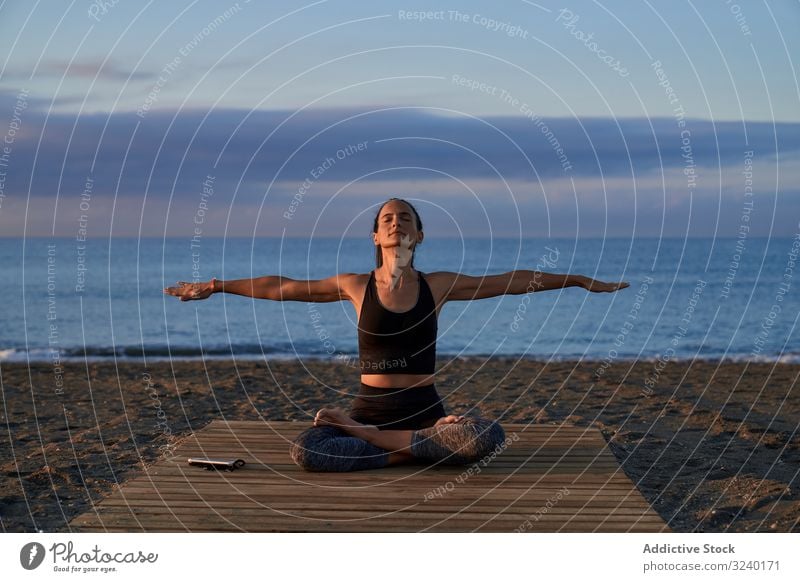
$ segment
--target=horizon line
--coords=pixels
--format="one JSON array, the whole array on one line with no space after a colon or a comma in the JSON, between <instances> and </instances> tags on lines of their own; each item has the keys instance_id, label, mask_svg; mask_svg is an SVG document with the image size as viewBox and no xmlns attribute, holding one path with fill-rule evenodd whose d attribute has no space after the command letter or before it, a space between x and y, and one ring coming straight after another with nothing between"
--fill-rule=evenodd
<instances>
[{"instance_id":1,"label":"horizon line","mask_svg":"<svg viewBox=\"0 0 800 582\"><path fill-rule=\"evenodd\" d=\"M696 236L698 235L682 236L675 235L653 236L642 235L633 237L616 235L569 236L553 236L549 237L525 236L520 237L512 236L470 236L464 237L432 236L426 235L426 239L444 240L552 240L623 239L627 240L640 239L650 239L654 240L675 239L679 240L690 239L739 239L739 235L714 236L708 235ZM246 239L253 240L260 239L291 240L336 239L357 240L363 238L359 236L338 237L331 235L316 235L312 237L267 235L250 236L228 235L203 235L202 239ZM90 236L84 240L106 240L110 238L120 239L155 240L192 239L192 234L163 236L143 235L144 236L130 235ZM39 239L78 239L73 235L40 235L12 236L0 235L0 240ZM750 239L785 238L794 238L800 235L796 234L751 235L746 238Z\"/></svg>"}]
</instances>

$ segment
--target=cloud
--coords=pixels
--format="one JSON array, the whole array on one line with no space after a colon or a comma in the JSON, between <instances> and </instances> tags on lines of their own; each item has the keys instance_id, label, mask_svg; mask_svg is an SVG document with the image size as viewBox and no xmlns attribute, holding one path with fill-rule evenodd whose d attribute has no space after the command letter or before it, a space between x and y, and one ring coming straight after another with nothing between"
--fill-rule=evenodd
<instances>
[{"instance_id":1,"label":"cloud","mask_svg":"<svg viewBox=\"0 0 800 582\"><path fill-rule=\"evenodd\" d=\"M547 228L547 208L561 213L559 225L596 224L607 216L630 216L629 206L657 213L659 229L665 207L683 209L672 230L680 232L690 204L700 204L715 217L741 195L741 173L745 151L752 150L759 176L754 185L757 194L791 197L800 151L800 124L695 120L687 118L684 134L673 119L539 118L501 116L481 118L442 116L417 108L348 108L253 111L230 109L171 111L154 108L144 113L46 114L49 103L31 96L22 117L4 186L6 196L75 200L89 176L94 182L93 197L137 199L140 207L156 204L191 217L208 176L214 176L216 208L256 211L263 205L267 212L262 219L272 232L295 194L302 189L308 192L303 204L307 214L293 222L290 229L313 226L313 213L338 208L339 201L329 204L338 189L341 203L406 194L449 205L454 199L479 201L493 212L509 213L519 203ZM0 92L0 134L9 127L16 97L14 92ZM696 178L695 190L688 188L688 168ZM492 221L477 220L474 228L484 228ZM324 226L341 231L348 223ZM344 220L349 211L342 209L335 214Z\"/></svg>"},{"instance_id":2,"label":"cloud","mask_svg":"<svg viewBox=\"0 0 800 582\"><path fill-rule=\"evenodd\" d=\"M133 81L151 79L158 75L151 72L143 71L132 72L118 65L111 59L104 61L100 58L84 60L78 60L71 62L65 59L50 58L42 61L36 68L33 79L37 79L53 77L57 78L97 80L104 81ZM30 79L34 71L17 67L8 67L3 76L3 81L18 81Z\"/></svg>"}]
</instances>

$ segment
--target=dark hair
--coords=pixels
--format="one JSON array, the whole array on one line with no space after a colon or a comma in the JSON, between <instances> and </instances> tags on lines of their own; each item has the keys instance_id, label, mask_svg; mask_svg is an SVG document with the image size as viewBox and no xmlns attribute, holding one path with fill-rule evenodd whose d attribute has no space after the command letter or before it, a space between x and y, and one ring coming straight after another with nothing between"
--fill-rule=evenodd
<instances>
[{"instance_id":1,"label":"dark hair","mask_svg":"<svg viewBox=\"0 0 800 582\"><path fill-rule=\"evenodd\" d=\"M401 202L409 206L412 210L416 218L416 227L418 231L423 231L422 223L419 214L412 204L404 199L394 197L387 200L381 205L376 214L374 220L372 233L377 233L380 214L383 208L388 202L395 201ZM383 261L382 248L378 245L376 247L376 267L381 268ZM412 253L410 264L413 269L414 264L413 262L416 250L416 244Z\"/></svg>"}]
</instances>

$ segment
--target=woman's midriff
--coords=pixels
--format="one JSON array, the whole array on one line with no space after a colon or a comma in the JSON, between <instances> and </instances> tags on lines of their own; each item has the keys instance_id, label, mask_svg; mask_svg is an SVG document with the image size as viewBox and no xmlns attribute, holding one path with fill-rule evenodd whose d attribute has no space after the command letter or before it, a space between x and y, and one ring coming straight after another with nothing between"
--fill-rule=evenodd
<instances>
[{"instance_id":1,"label":"woman's midriff","mask_svg":"<svg viewBox=\"0 0 800 582\"><path fill-rule=\"evenodd\" d=\"M423 386L430 384L435 383L435 374L361 374L360 381L370 386L384 388L393 388Z\"/></svg>"},{"instance_id":2,"label":"woman's midriff","mask_svg":"<svg viewBox=\"0 0 800 582\"><path fill-rule=\"evenodd\" d=\"M369 385L362 382L358 394L351 404L350 416L355 421L376 426L382 430L400 430L417 429L432 426L441 418L447 414L444 405L433 383L417 387L382 388Z\"/></svg>"}]
</instances>

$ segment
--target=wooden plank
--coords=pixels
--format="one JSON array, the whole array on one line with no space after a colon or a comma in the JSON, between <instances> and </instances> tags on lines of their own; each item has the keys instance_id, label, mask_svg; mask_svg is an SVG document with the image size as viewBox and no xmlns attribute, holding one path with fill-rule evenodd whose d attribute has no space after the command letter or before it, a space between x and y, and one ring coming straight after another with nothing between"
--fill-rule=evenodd
<instances>
[{"instance_id":1,"label":"wooden plank","mask_svg":"<svg viewBox=\"0 0 800 582\"><path fill-rule=\"evenodd\" d=\"M409 485L418 481L428 482L453 480L466 481L477 475L481 475L488 479L496 478L508 483L521 479L535 479L560 480L568 483L576 480L602 482L619 482L627 484L629 480L622 471L611 472L601 468L594 470L577 466L559 467L557 469L519 470L517 465L504 464L487 467L480 467L471 474L466 472L447 472L434 469L416 469L408 465L408 473L404 474L396 471L373 478L369 485L392 482L402 479L406 480ZM331 478L332 473L300 473L295 476L293 468L273 465L260 470L252 468L255 463L250 461L249 466L238 470L235 479L245 482L281 479L285 479L289 476L308 483L330 484L362 483L365 475L376 476L376 470L347 473L347 478L335 479ZM188 467L184 468L164 469L147 472L153 478L162 478L166 480L215 480L226 480L233 479L232 474L215 476L202 468Z\"/></svg>"},{"instance_id":2,"label":"wooden plank","mask_svg":"<svg viewBox=\"0 0 800 582\"><path fill-rule=\"evenodd\" d=\"M154 520L159 515L189 515L249 510L256 521L265 517L274 522L275 514L279 513L299 519L313 515L331 518L343 515L360 515L366 518L383 520L386 516L392 516L395 523L401 516L406 516L413 510L428 518L432 515L454 516L459 514L472 516L480 512L486 515L513 514L523 519L541 515L560 516L565 520L580 515L579 521L597 521L613 516L637 516L650 518L659 522L663 521L658 514L631 502L623 506L603 504L579 503L563 504L549 510L542 503L521 505L515 504L499 505L478 503L462 505L418 503L406 506L388 503L378 504L361 504L358 511L344 504L315 504L309 507L300 502L252 504L227 502L196 501L189 505L185 503L153 504L140 504L134 507L108 505L89 517L90 521L98 520L98 516L114 513L122 515L147 515L146 520Z\"/></svg>"},{"instance_id":3,"label":"wooden plank","mask_svg":"<svg viewBox=\"0 0 800 582\"><path fill-rule=\"evenodd\" d=\"M482 513L466 513L464 519L455 519L453 513L421 513L411 514L408 510L391 513L354 515L341 512L329 513L322 511L315 514L278 510L260 510L251 514L223 511L213 513L195 508L194 513L182 512L166 513L160 516L148 514L146 520L141 519L144 514L134 515L127 513L114 514L102 511L98 519L88 523L74 522L73 526L96 525L100 520L106 527L118 527L138 521L145 528L182 526L197 529L207 527L212 519L218 522L227 521L230 526L247 531L288 530L298 527L313 532L319 523L348 524L352 525L351 532L359 531L369 523L370 531L381 530L386 532L386 519L392 519L392 531L397 527L413 527L420 531L446 522L452 531L469 531L492 524L494 532L512 532L519 529L528 529L535 522L539 527L548 526L551 531L558 531L567 526L582 526L587 531L593 531L605 525L616 526L633 531L640 527L646 527L648 531L663 528L666 524L656 516L636 514L601 515L587 514L585 519L572 520L569 514L546 514L537 518L523 514L506 514L502 512ZM202 517L198 518L195 513L200 513Z\"/></svg>"},{"instance_id":4,"label":"wooden plank","mask_svg":"<svg viewBox=\"0 0 800 582\"><path fill-rule=\"evenodd\" d=\"M105 526L101 525L73 526L72 532L95 532L114 533L137 532L178 533L194 532L198 533L221 532L235 532L246 533L250 531L229 523L182 526L178 524L153 526L145 528L141 524L135 522L128 524L111 525ZM535 524L522 530L525 533L547 533L551 532L568 533L658 533L672 531L665 525L661 526L631 523L634 525L612 524L603 524L593 527L583 524L568 524L556 528L549 524ZM351 533L355 530L349 525L326 524L323 526L294 525L275 527L265 524L257 531L277 533L302 532L329 533ZM506 530L500 530L486 526L465 530L451 528L444 524L438 524L423 529L413 526L393 526L391 531L398 533L416 533L420 532L449 533L464 531L480 533L489 533ZM385 533L385 527L364 525L359 527L357 531L367 533ZM513 532L518 530L513 529L508 531Z\"/></svg>"},{"instance_id":5,"label":"wooden plank","mask_svg":"<svg viewBox=\"0 0 800 582\"><path fill-rule=\"evenodd\" d=\"M160 517L142 513L137 517L148 516L147 523L140 519L139 523L155 526L172 527L177 523L190 528L205 527L212 519L218 523L227 523L231 527L240 528L246 531L261 530L264 518L268 520L270 527L280 529L305 524L308 531L322 524L350 525L351 529L360 530L363 526L373 529L386 528L384 521L391 518L393 526L414 527L420 530L438 525L447 524L451 531L468 531L491 526L494 531L500 530L509 532L528 527L528 522L535 523L525 515L480 513L456 514L427 514L408 511L382 515L366 514L357 514L344 517L333 517L322 511L315 515L306 514L295 516L278 512L268 512L248 513L237 510L227 510L213 513L207 512L180 515L174 514L164 514ZM663 527L663 520L641 516L586 516L591 519L576 520L573 525L582 525L591 531L606 525L614 525L622 527L643 526L650 528ZM102 521L112 527L118 527L130 522L132 516L128 513L115 514L104 511L101 515ZM545 514L535 524L548 525L553 529L565 525L565 515Z\"/></svg>"},{"instance_id":6,"label":"wooden plank","mask_svg":"<svg viewBox=\"0 0 800 582\"><path fill-rule=\"evenodd\" d=\"M517 496L503 495L485 495L476 489L473 494L447 495L442 497L430 496L403 496L403 505L422 503L430 504L441 503L443 499L448 503L462 506L477 503L489 503L540 506L555 496L561 505L596 503L611 505L626 503L642 505L639 498L633 494L593 494L589 492L579 493L573 492L558 499L554 491L534 494L521 490ZM114 497L134 505L141 501L163 499L170 503L178 503L185 500L222 501L228 499L249 500L267 505L277 502L289 500L303 505L309 501L308 497L304 498L286 493L280 494L242 492L239 488L235 491L220 488L216 490L198 489L195 493L172 490L138 489ZM381 506L399 498L389 493L358 496L358 501L354 503L352 491L349 495L340 495L320 494L315 497L324 499L324 503L330 504L350 502L350 506Z\"/></svg>"},{"instance_id":7,"label":"wooden plank","mask_svg":"<svg viewBox=\"0 0 800 582\"><path fill-rule=\"evenodd\" d=\"M254 500L229 499L224 499L165 500L141 499L137 506L145 502L154 507L172 508L177 514L187 508L265 508L298 512L308 510L329 510L331 515L351 510L354 506L345 499L313 503L308 501L294 500L277 500L265 499L261 502ZM621 515L646 515L648 511L642 509L641 504L633 501L623 504L583 500L585 501L563 501L556 507L550 508L549 513L574 514L576 508L580 508L582 514L591 514L606 515L610 513ZM491 501L485 502L477 502L468 506L496 513L511 508L524 512L535 513L543 507L540 499L533 502L504 504ZM429 503L423 503L418 505L426 510L428 506L455 511L466 507L461 503ZM404 509L409 505L390 499L383 499L379 507L384 511ZM110 499L103 502L103 507L130 507L121 499ZM359 507L369 506L371 504L363 503Z\"/></svg>"},{"instance_id":8,"label":"wooden plank","mask_svg":"<svg viewBox=\"0 0 800 582\"><path fill-rule=\"evenodd\" d=\"M612 456L600 432L592 428L557 425L502 424L507 434L518 438L492 459L463 466L428 466L418 463L350 473L309 473L294 465L288 457L289 443L311 423L285 422L215 421L180 442L174 457L160 461L69 524L73 531L513 531L670 531L660 516L651 508ZM187 466L187 457L204 455L244 458L247 466L232 473L217 473Z\"/></svg>"}]
</instances>

